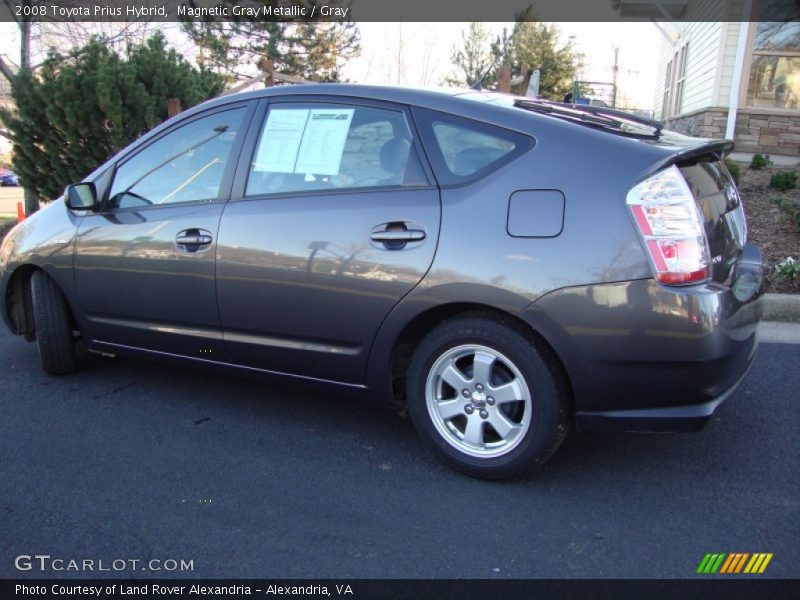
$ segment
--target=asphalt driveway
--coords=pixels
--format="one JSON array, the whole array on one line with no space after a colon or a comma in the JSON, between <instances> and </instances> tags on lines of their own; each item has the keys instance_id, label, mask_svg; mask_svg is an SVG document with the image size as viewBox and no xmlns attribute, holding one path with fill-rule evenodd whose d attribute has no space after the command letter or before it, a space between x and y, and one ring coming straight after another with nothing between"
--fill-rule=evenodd
<instances>
[{"instance_id":1,"label":"asphalt driveway","mask_svg":"<svg viewBox=\"0 0 800 600\"><path fill-rule=\"evenodd\" d=\"M800 567L800 345L765 344L747 380L702 433L674 435L574 434L545 469L522 481L492 483L469 479L440 466L419 442L409 421L370 405L269 384L140 361L96 358L77 375L53 379L39 371L36 347L3 331L0 338L4 372L0 384L0 577L82 576L64 572L18 572L13 559L20 554L45 554L66 559L192 559L192 577L458 577L691 577L706 552L771 552L775 555L764 576L799 577ZM111 576L158 577L160 573L125 570Z\"/></svg>"}]
</instances>

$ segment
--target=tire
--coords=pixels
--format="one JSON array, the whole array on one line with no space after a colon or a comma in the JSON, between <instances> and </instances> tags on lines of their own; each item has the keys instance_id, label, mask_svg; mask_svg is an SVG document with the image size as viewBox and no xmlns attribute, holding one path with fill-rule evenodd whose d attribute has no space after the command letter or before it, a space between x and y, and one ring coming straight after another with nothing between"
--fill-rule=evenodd
<instances>
[{"instance_id":1,"label":"tire","mask_svg":"<svg viewBox=\"0 0 800 600\"><path fill-rule=\"evenodd\" d=\"M70 310L63 295L53 280L42 271L37 271L31 277L32 304L38 349L43 370L50 375L61 375L74 372L77 368L78 364Z\"/></svg>"},{"instance_id":2,"label":"tire","mask_svg":"<svg viewBox=\"0 0 800 600\"><path fill-rule=\"evenodd\" d=\"M571 401L568 384L556 358L545 343L536 339L510 319L479 312L460 316L444 322L428 333L417 346L411 361L407 381L408 410L417 431L438 457L451 467L468 475L488 479L500 479L523 475L541 465L555 453L568 433L571 417Z\"/></svg>"}]
</instances>

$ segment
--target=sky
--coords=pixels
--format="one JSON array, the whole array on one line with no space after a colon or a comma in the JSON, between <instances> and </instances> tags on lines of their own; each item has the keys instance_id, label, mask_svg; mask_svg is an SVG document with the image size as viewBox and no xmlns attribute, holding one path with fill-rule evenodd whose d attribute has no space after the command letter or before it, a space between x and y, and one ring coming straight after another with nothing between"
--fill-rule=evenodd
<instances>
[{"instance_id":1,"label":"sky","mask_svg":"<svg viewBox=\"0 0 800 600\"><path fill-rule=\"evenodd\" d=\"M419 86L439 86L445 77L455 71L451 61L452 48L459 44L467 23L407 23L360 23L361 41L361 55L347 63L342 73L347 80L360 83ZM653 23L607 23L560 23L561 39L565 42L571 35L577 48L585 56L585 68L581 74L582 80L611 82L615 47L619 47L618 96L624 98L628 108L652 109L655 95L655 76L662 36ZM14 23L1 23L0 28L0 54L6 54L16 62L19 54L19 33ZM191 47L174 24L154 25L164 27L170 40L182 52L191 56ZM487 23L487 27L495 34L511 24Z\"/></svg>"},{"instance_id":2,"label":"sky","mask_svg":"<svg viewBox=\"0 0 800 600\"><path fill-rule=\"evenodd\" d=\"M347 64L344 74L347 79L361 83L422 86L427 85L439 85L446 76L454 72L451 57L453 45L460 45L462 34L468 23L361 23L360 27L361 37L361 55ZM584 54L585 67L581 76L583 80L612 82L612 68L614 60L614 46L619 47L618 70L619 94L629 100L630 108L652 109L655 95L656 73L662 36L653 23L558 23L563 43L571 36L577 49ZM499 34L504 26L511 27L509 23L486 23L492 34Z\"/></svg>"}]
</instances>

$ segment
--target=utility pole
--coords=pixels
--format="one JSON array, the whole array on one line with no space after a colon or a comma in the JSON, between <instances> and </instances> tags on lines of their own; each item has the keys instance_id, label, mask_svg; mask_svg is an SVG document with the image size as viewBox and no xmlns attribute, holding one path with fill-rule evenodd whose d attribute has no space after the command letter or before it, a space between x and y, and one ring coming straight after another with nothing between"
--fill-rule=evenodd
<instances>
[{"instance_id":1,"label":"utility pole","mask_svg":"<svg viewBox=\"0 0 800 600\"><path fill-rule=\"evenodd\" d=\"M402 85L402 81L405 74L404 63L403 30L402 23L398 23L398 44L397 67L397 85Z\"/></svg>"},{"instance_id":2,"label":"utility pole","mask_svg":"<svg viewBox=\"0 0 800 600\"><path fill-rule=\"evenodd\" d=\"M619 67L618 63L619 55L619 47L615 46L613 49L614 55L614 59L612 69L613 96L612 101L612 106L616 108L616 103L618 80L618 75Z\"/></svg>"}]
</instances>

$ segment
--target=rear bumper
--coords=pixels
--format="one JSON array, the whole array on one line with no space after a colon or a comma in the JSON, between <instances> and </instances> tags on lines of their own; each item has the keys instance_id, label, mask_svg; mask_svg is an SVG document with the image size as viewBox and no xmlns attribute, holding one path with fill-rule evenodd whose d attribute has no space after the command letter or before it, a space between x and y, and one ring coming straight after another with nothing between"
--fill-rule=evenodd
<instances>
[{"instance_id":1,"label":"rear bumper","mask_svg":"<svg viewBox=\"0 0 800 600\"><path fill-rule=\"evenodd\" d=\"M668 431L692 431L701 429L720 404L734 392L754 360L758 345L758 324L762 315L763 278L760 253L753 247L747 246L729 287L714 283L684 287L664 287L651 279L562 289L537 300L522 316L548 339L562 360L573 388L577 426L581 430Z\"/></svg>"},{"instance_id":2,"label":"rear bumper","mask_svg":"<svg viewBox=\"0 0 800 600\"><path fill-rule=\"evenodd\" d=\"M668 406L652 408L586 412L576 412L577 427L584 431L649 432L692 432L701 430L721 404L736 391L740 382L746 377L755 355L756 346L754 343L752 353L744 373L733 385L717 397L708 401L695 404Z\"/></svg>"}]
</instances>

